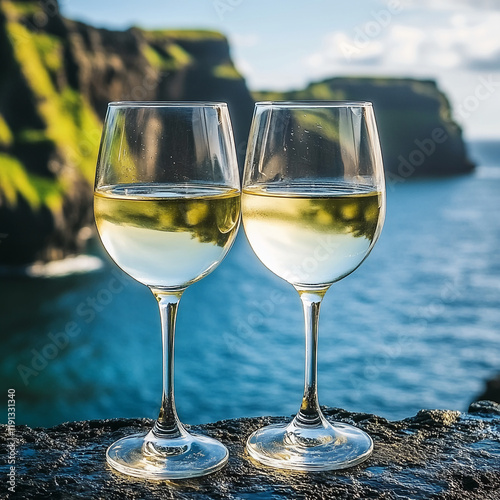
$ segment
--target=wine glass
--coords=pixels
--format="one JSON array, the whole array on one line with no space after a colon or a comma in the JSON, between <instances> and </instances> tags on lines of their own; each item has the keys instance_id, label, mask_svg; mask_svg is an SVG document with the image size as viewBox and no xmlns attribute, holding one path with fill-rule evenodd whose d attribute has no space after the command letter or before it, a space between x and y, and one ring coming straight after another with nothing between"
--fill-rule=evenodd
<instances>
[{"instance_id":1,"label":"wine glass","mask_svg":"<svg viewBox=\"0 0 500 500\"><path fill-rule=\"evenodd\" d=\"M107 461L114 469L132 476L151 479L171 479L201 476L219 470L228 460L228 449L218 441L203 435L188 433L177 416L174 398L174 339L176 315L179 301L184 290L214 270L229 251L238 230L240 210L240 183L229 113L225 103L197 102L115 102L108 105L97 165L94 198L94 210L97 228L103 245L116 264L134 279L150 288L159 305L162 328L163 366L163 386L162 401L158 419L149 433L132 435L116 441L107 450Z\"/></svg>"},{"instance_id":2,"label":"wine glass","mask_svg":"<svg viewBox=\"0 0 500 500\"><path fill-rule=\"evenodd\" d=\"M248 437L247 449L251 457L264 464L279 468L310 471L340 469L360 463L372 453L373 445L371 438L361 430L343 423L330 424L324 417L319 406L317 392L317 363L318 323L321 301L332 284L353 272L369 254L380 234L385 216L385 190L383 166L376 124L371 102L311 102L256 102L246 157L242 193L242 216L245 233L254 251L263 264L278 276L291 284L299 293L304 311L306 356L304 393L299 412L290 423L263 427Z\"/></svg>"}]
</instances>

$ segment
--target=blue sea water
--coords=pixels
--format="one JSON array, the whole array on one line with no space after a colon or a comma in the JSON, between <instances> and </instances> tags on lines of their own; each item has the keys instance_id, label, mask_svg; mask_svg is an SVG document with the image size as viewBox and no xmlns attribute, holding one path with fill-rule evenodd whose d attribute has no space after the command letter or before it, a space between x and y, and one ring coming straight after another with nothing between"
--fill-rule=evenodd
<instances>
[{"instance_id":1,"label":"blue sea water","mask_svg":"<svg viewBox=\"0 0 500 500\"><path fill-rule=\"evenodd\" d=\"M497 144L473 143L470 150L480 166L472 175L435 179L409 179L388 183L388 217L381 237L368 259L357 271L332 287L325 297L321 311L319 349L319 395L321 404L382 415L392 420L414 415L420 408L443 408L464 410L484 386L484 381L500 371L500 149ZM103 266L91 272L39 278L0 277L1 390L5 396L9 387L16 390L16 423L48 426L69 420L120 417L156 417L161 396L161 342L156 301L146 287L139 285L119 271L96 244ZM215 272L186 291L180 303L176 343L176 401L181 421L192 424L243 416L295 414L302 396L304 352L302 313L298 295L291 286L277 278L256 259L241 231L231 252Z\"/></svg>"}]
</instances>

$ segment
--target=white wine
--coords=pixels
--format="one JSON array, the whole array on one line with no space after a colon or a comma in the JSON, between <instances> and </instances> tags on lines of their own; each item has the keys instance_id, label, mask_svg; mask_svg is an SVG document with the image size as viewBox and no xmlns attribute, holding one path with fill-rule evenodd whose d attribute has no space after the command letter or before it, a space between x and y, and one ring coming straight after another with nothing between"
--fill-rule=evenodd
<instances>
[{"instance_id":1,"label":"white wine","mask_svg":"<svg viewBox=\"0 0 500 500\"><path fill-rule=\"evenodd\" d=\"M96 191L94 197L94 210L97 227L104 246L115 262L128 274L138 281L149 286L174 288L187 286L209 273L220 263L232 245L238 229L240 209L240 195L237 190L218 186L192 185L127 184L112 186L106 186Z\"/></svg>"},{"instance_id":2,"label":"white wine","mask_svg":"<svg viewBox=\"0 0 500 500\"><path fill-rule=\"evenodd\" d=\"M275 274L296 286L320 288L339 280L349 274L360 265L371 249L381 230L383 220L382 193L360 185L339 185L317 185L313 187L295 186L245 188L242 194L242 210L245 233L256 255Z\"/></svg>"}]
</instances>

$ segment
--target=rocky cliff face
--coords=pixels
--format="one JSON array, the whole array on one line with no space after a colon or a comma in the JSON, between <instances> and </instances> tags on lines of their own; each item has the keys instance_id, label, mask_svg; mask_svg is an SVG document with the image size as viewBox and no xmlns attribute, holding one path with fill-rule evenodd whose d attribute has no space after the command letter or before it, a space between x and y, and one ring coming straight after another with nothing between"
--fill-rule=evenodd
<instances>
[{"instance_id":1,"label":"rocky cliff face","mask_svg":"<svg viewBox=\"0 0 500 500\"><path fill-rule=\"evenodd\" d=\"M0 0L0 264L23 264L39 260L52 260L80 250L89 231L81 231L92 224L92 185L102 122L108 102L118 100L220 100L228 102L234 125L237 145L245 142L253 108L253 101L242 78L231 61L227 40L219 33L204 31L147 31L134 28L121 32L99 29L63 18L59 13L56 1L46 2Z\"/></svg>"},{"instance_id":2,"label":"rocky cliff face","mask_svg":"<svg viewBox=\"0 0 500 500\"><path fill-rule=\"evenodd\" d=\"M61 17L56 0L32 1L0 0L0 266L31 263L36 260L53 260L81 250L93 224L91 199L94 171L103 118L109 101L126 100L219 100L228 102L232 117L239 160L242 165L253 107L253 100L242 78L231 61L228 43L222 34L206 31L147 31L135 28L119 32L96 28ZM308 86L305 90L286 93L259 93L257 99L350 99L373 100L376 108L389 183L402 182L413 176L457 173L471 171L472 165L467 159L460 129L452 120L449 103L433 82L425 81L384 79L336 78Z\"/></svg>"},{"instance_id":3,"label":"rocky cliff face","mask_svg":"<svg viewBox=\"0 0 500 500\"><path fill-rule=\"evenodd\" d=\"M333 78L324 81L310 84L306 89L283 93L269 92L258 92L253 95L258 100L360 100L373 102L378 125L388 184L402 182L411 177L426 175L430 176L455 174L470 172L474 167L468 158L460 128L453 119L450 105L446 97L437 87L435 82L431 80L399 79L393 78Z\"/></svg>"}]
</instances>

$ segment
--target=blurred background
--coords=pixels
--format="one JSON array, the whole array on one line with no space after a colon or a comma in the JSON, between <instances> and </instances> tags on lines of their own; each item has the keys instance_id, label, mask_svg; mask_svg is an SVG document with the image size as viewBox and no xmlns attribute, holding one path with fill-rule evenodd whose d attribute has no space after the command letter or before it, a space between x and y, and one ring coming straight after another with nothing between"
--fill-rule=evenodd
<instances>
[{"instance_id":1,"label":"blurred background","mask_svg":"<svg viewBox=\"0 0 500 500\"><path fill-rule=\"evenodd\" d=\"M325 0L277 2L258 0L122 1L119 5L91 0L0 1L0 385L4 395L10 387L16 390L16 423L48 426L69 420L121 417L156 417L161 395L161 345L158 309L150 292L123 274L108 258L95 235L92 211L93 175L106 104L113 100L222 100L229 103L241 167L255 99L358 99L374 101L387 176L388 214L381 238L362 268L332 287L324 300L320 322L319 385L320 403L400 419L427 407L465 410L476 398L500 399L500 163L500 6L492 0L364 0L341 6ZM241 231L231 253L214 273L186 290L180 305L176 345L176 398L181 421L193 424L243 416L294 414L301 400L303 380L303 326L299 299L292 287L274 276L256 259Z\"/></svg>"}]
</instances>

